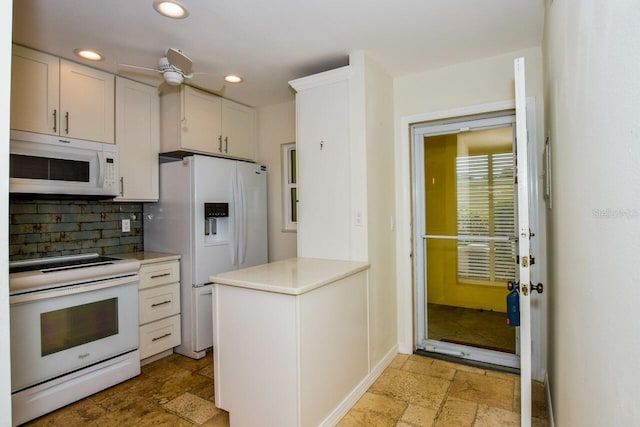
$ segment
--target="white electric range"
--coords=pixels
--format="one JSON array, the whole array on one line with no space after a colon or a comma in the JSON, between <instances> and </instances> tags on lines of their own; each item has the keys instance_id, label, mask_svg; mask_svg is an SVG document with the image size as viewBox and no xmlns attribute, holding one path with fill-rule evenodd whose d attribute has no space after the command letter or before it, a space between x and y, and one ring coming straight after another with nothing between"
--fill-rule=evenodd
<instances>
[{"instance_id":1,"label":"white electric range","mask_svg":"<svg viewBox=\"0 0 640 427\"><path fill-rule=\"evenodd\" d=\"M11 262L9 279L10 295L12 399L13 425L20 424L140 374L138 343L138 261L100 256L96 254L72 255Z\"/></svg>"}]
</instances>

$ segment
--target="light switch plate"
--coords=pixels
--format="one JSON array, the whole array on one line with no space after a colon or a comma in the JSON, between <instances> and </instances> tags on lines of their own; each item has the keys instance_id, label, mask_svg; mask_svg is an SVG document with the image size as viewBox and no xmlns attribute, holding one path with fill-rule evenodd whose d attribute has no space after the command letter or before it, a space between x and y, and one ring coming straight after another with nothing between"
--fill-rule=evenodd
<instances>
[{"instance_id":1,"label":"light switch plate","mask_svg":"<svg viewBox=\"0 0 640 427\"><path fill-rule=\"evenodd\" d=\"M122 222L122 232L130 232L130 219L123 219Z\"/></svg>"}]
</instances>

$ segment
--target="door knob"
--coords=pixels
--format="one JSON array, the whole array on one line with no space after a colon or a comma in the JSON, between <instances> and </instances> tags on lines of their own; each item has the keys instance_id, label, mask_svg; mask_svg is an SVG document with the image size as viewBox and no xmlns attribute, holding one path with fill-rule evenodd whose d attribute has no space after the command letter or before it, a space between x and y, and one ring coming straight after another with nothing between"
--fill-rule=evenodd
<instances>
[{"instance_id":1,"label":"door knob","mask_svg":"<svg viewBox=\"0 0 640 427\"><path fill-rule=\"evenodd\" d=\"M544 285L541 283L536 284L538 285L531 285L531 290L534 291L538 292L539 294L543 293L544 289ZM514 289L519 289L519 282L514 281L510 281L506 284L509 291L510 291Z\"/></svg>"}]
</instances>

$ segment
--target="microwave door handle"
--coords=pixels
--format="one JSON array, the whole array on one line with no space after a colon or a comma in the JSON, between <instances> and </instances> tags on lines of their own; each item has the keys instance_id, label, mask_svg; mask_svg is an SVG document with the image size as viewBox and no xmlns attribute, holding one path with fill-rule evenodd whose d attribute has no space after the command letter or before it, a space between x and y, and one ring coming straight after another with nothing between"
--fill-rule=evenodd
<instances>
[{"instance_id":1,"label":"microwave door handle","mask_svg":"<svg viewBox=\"0 0 640 427\"><path fill-rule=\"evenodd\" d=\"M98 180L97 185L99 188L103 188L104 184L105 174L105 164L106 166L105 152L102 152L102 151L97 153L98 161Z\"/></svg>"}]
</instances>

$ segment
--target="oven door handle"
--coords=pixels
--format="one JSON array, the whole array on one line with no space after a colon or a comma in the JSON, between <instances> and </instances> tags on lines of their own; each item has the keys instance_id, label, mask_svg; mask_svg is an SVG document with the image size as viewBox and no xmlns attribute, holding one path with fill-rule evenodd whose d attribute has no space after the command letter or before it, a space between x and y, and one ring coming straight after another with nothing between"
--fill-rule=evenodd
<instances>
[{"instance_id":1,"label":"oven door handle","mask_svg":"<svg viewBox=\"0 0 640 427\"><path fill-rule=\"evenodd\" d=\"M10 296L10 305L27 303L39 300L90 292L102 289L107 288L131 284L136 284L138 281L138 275L132 275L123 277L95 282L90 282L58 288Z\"/></svg>"}]
</instances>

